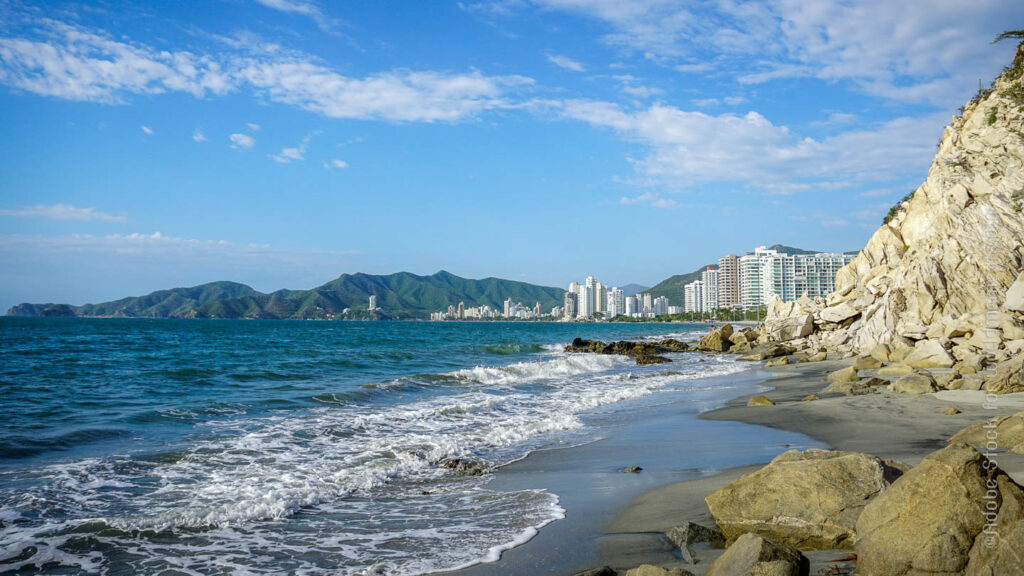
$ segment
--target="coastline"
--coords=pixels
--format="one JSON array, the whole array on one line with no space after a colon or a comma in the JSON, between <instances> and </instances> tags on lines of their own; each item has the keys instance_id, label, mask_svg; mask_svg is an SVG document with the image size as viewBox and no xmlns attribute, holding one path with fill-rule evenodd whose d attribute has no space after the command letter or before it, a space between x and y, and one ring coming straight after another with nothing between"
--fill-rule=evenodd
<instances>
[{"instance_id":1,"label":"coastline","mask_svg":"<svg viewBox=\"0 0 1024 576\"><path fill-rule=\"evenodd\" d=\"M930 453L945 446L948 438L969 424L995 416L1010 415L1024 409L1024 393L1000 396L995 407L984 408L984 392L945 392L917 397L885 391L861 396L831 396L808 402L800 402L806 395L820 393L827 385L825 374L852 364L852 358L756 369L741 374L760 390L749 389L727 401L726 405L698 414L699 422L748 426L748 445L767 444L765 435L782 432L806 439L807 445L793 444L792 448L820 447L846 451L862 452L915 465ZM531 541L505 552L499 561L444 574L463 576L483 576L545 573L569 575L607 565L621 574L641 564L652 564L669 569L682 568L700 576L723 551L699 546L695 548L696 565L683 561L663 533L688 521L708 526L714 525L703 498L746 473L756 470L790 446L777 444L758 460L720 469L684 472L656 477L657 471L646 469L638 475L621 474L621 467L634 463L619 460L622 450L610 450L604 457L607 490L618 490L619 498L605 498L595 505L612 507L597 511L580 506L579 497L562 501L567 517L545 527ZM490 489L522 488L524 479L539 475L571 477L576 448L541 451L497 473ZM837 561L849 555L849 550L806 551L812 574L835 565L842 574L851 572L856 563ZM1024 481L1024 455L1000 454L1000 466L1019 482ZM671 444L693 446L693 439L677 438L658 447L667 461L679 457L670 450ZM777 404L769 407L747 407L747 399L760 392ZM661 405L647 416L655 421L672 416ZM742 448L733 443L711 439L721 452ZM637 446L637 460L649 453L648 447ZM961 412L951 416L939 413L952 406ZM672 428L671 421L661 422L662 431Z\"/></svg>"}]
</instances>

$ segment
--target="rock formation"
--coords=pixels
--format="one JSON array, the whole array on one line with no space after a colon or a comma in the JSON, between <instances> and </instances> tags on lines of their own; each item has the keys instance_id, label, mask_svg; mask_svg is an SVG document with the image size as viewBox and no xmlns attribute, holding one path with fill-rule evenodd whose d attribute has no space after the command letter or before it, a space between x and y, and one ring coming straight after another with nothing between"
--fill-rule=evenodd
<instances>
[{"instance_id":1,"label":"rock formation","mask_svg":"<svg viewBox=\"0 0 1024 576\"><path fill-rule=\"evenodd\" d=\"M803 452L790 450L777 457L768 465L736 480L706 498L710 512L726 537L732 540L745 533L757 533L803 550L845 548L852 547L856 534L854 529L861 511L869 500L883 491L903 472L904 466L861 453L811 449Z\"/></svg>"},{"instance_id":2,"label":"rock formation","mask_svg":"<svg viewBox=\"0 0 1024 576\"><path fill-rule=\"evenodd\" d=\"M886 362L905 360L909 366L963 369L962 373L978 372L988 360L1001 363L1024 350L1024 118L1024 42L1012 62L988 90L981 91L946 128L926 180L873 235L852 263L838 272L835 292L823 299L802 298L795 302L774 301L769 304L762 342L788 342L816 352L821 347L843 354L864 353ZM1023 371L1017 369L993 387L999 392L1024 390Z\"/></svg>"}]
</instances>

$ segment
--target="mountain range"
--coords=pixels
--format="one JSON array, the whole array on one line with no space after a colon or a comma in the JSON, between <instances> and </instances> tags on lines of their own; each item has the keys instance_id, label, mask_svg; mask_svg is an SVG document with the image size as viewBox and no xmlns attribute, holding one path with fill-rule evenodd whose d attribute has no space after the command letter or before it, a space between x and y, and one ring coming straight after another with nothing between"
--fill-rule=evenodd
<instances>
[{"instance_id":1,"label":"mountain range","mask_svg":"<svg viewBox=\"0 0 1024 576\"><path fill-rule=\"evenodd\" d=\"M76 306L65 304L20 304L7 311L10 316L72 316L95 317L297 319L329 319L342 317L345 309L349 309L348 318L374 319L387 318L403 319L426 318L432 312L463 302L467 307L485 305L501 310L506 297L532 307L538 301L544 311L563 303L564 290L497 278L477 280L462 278L443 270L433 275L421 276L405 272L387 275L344 274L332 281L311 290L279 290L266 295L246 285L228 281L214 282L193 287L162 290L140 297L131 297L105 303ZM375 294L380 312L368 311L368 298Z\"/></svg>"},{"instance_id":2,"label":"mountain range","mask_svg":"<svg viewBox=\"0 0 1024 576\"><path fill-rule=\"evenodd\" d=\"M8 316L69 316L92 317L272 319L385 319L416 319L429 317L430 313L464 302L467 307L486 305L501 311L505 298L531 306L538 301L545 312L563 303L565 290L498 278L466 279L443 270L433 275L423 276L402 272L388 275L346 274L312 290L280 290L267 294L240 283L225 281L214 282L192 287L161 290L144 296L124 298L109 302L76 306L65 304L18 304L7 311ZM629 284L622 287L627 296L649 291L654 297L665 296L673 306L683 306L683 286L699 278L706 265L692 272L672 276L650 288L637 284ZM777 244L769 248L790 254L810 254L815 252ZM379 311L367 310L370 295L376 296Z\"/></svg>"}]
</instances>

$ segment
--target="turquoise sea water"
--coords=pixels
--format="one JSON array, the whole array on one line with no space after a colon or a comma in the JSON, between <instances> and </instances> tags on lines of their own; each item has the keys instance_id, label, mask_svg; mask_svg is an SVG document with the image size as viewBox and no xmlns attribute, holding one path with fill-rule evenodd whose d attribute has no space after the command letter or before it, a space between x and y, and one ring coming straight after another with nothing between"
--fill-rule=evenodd
<instances>
[{"instance_id":1,"label":"turquoise sea water","mask_svg":"<svg viewBox=\"0 0 1024 576\"><path fill-rule=\"evenodd\" d=\"M747 369L729 358L691 353L672 355L674 363L642 367L623 357L564 354L561 347L577 336L608 340L695 336L707 329L697 325L501 323L330 323L326 322L0 318L0 572L129 574L370 573L416 574L462 566L488 559L564 514L556 495L542 490L496 491L488 489L489 476L460 476L440 465L446 458L473 458L498 467L538 449L586 443L602 434L593 417L624 402L665 391L708 390L698 379Z\"/></svg>"}]
</instances>

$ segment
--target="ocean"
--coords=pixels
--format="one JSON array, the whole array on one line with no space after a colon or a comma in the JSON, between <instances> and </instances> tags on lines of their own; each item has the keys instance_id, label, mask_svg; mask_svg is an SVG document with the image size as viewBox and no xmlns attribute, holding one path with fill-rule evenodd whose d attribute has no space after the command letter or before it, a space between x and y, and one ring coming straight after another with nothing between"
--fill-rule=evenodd
<instances>
[{"instance_id":1,"label":"ocean","mask_svg":"<svg viewBox=\"0 0 1024 576\"><path fill-rule=\"evenodd\" d=\"M492 475L466 476L443 466L447 458L472 459L494 468L522 459L533 451L586 444L602 437L601 415L656 394L699 394L714 404L737 394L728 387L700 380L750 369L728 356L671 353L672 363L639 367L626 357L564 354L561 349L576 336L599 339L694 338L708 329L701 325L509 323L335 322L26 318L0 317L0 572L63 574L422 574L495 560L502 551L530 539L540 528L565 516L557 494L540 489L503 491L488 488Z\"/></svg>"}]
</instances>

